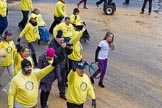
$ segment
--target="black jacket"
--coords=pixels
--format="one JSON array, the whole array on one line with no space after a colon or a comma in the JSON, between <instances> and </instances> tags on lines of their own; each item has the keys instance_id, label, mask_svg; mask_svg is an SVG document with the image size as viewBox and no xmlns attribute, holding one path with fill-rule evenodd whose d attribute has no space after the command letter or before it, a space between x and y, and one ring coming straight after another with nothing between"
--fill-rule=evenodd
<instances>
[{"instance_id":1,"label":"black jacket","mask_svg":"<svg viewBox=\"0 0 162 108\"><path fill-rule=\"evenodd\" d=\"M60 63L60 67L61 69L64 68L68 69L69 66L68 61L67 55L71 54L73 50L68 48L69 47L65 48L62 48L61 45L59 45L55 39L52 39L49 45L49 48L53 48L55 51L55 53L58 59L62 59L64 60Z\"/></svg>"}]
</instances>

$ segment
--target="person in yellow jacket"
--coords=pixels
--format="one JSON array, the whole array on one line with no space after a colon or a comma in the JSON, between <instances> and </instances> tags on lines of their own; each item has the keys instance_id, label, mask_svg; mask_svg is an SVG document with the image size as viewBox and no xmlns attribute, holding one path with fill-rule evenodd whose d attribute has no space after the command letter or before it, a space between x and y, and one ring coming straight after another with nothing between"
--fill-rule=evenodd
<instances>
[{"instance_id":1,"label":"person in yellow jacket","mask_svg":"<svg viewBox=\"0 0 162 108\"><path fill-rule=\"evenodd\" d=\"M11 30L6 30L5 33L5 35L3 39L0 43L0 79L2 75L5 70L7 69L7 70L9 74L11 80L13 76L14 64L13 66L14 60L13 61L16 50L17 51L14 43L12 39L12 34ZM7 90L7 86L6 86L2 89L5 93Z\"/></svg>"},{"instance_id":2,"label":"person in yellow jacket","mask_svg":"<svg viewBox=\"0 0 162 108\"><path fill-rule=\"evenodd\" d=\"M36 23L37 21L39 31L40 39L41 42L45 42L48 43L49 39L49 33L47 28L46 25L45 21L43 19L42 15L40 13L40 9L36 8L34 8L31 15L34 14L35 14L37 18L36 19Z\"/></svg>"},{"instance_id":3,"label":"person in yellow jacket","mask_svg":"<svg viewBox=\"0 0 162 108\"><path fill-rule=\"evenodd\" d=\"M53 30L53 34L54 38L56 37L57 33L58 30L62 30L64 38L65 43L66 42L70 42L68 41L77 33L74 28L72 24L70 22L70 18L69 17L65 17L65 21L56 26Z\"/></svg>"},{"instance_id":4,"label":"person in yellow jacket","mask_svg":"<svg viewBox=\"0 0 162 108\"><path fill-rule=\"evenodd\" d=\"M76 68L73 68L70 72L68 76L68 80L67 97L67 108L83 108L84 102L86 101L87 93L88 95L92 100L92 108L96 108L96 100L94 91L89 78L85 73L85 64L82 62L76 62Z\"/></svg>"},{"instance_id":5,"label":"person in yellow jacket","mask_svg":"<svg viewBox=\"0 0 162 108\"><path fill-rule=\"evenodd\" d=\"M8 26L7 13L7 4L6 0L0 0L0 41L2 39L2 35L4 31L7 27Z\"/></svg>"},{"instance_id":6,"label":"person in yellow jacket","mask_svg":"<svg viewBox=\"0 0 162 108\"><path fill-rule=\"evenodd\" d=\"M18 43L19 43L21 39L25 34L26 40L27 42L30 49L31 49L31 53L32 57L35 67L37 67L37 63L36 54L34 42L38 39L38 45L40 45L40 39L39 32L36 20L36 16L37 15L33 14L29 16L31 17L30 18L29 22L25 27L20 34L18 40L17 38Z\"/></svg>"},{"instance_id":7,"label":"person in yellow jacket","mask_svg":"<svg viewBox=\"0 0 162 108\"><path fill-rule=\"evenodd\" d=\"M73 13L70 17L70 21L71 23L76 29L78 31L82 30L83 27L87 25L85 23L82 19L81 21L79 14L80 12L78 8L74 8L73 11ZM90 37L87 29L86 29L83 34L81 38L82 39L85 41L88 40L89 42L90 38Z\"/></svg>"},{"instance_id":8,"label":"person in yellow jacket","mask_svg":"<svg viewBox=\"0 0 162 108\"><path fill-rule=\"evenodd\" d=\"M54 11L54 20L49 30L49 33L53 34L53 31L54 27L60 23L61 23L61 22L66 15L66 3L65 5L66 1L67 0L58 0L55 6Z\"/></svg>"},{"instance_id":9,"label":"person in yellow jacket","mask_svg":"<svg viewBox=\"0 0 162 108\"><path fill-rule=\"evenodd\" d=\"M23 17L21 21L20 21L18 25L20 29L23 29L25 26L27 24L29 11L33 8L32 1L33 0L21 0L20 9L22 13Z\"/></svg>"},{"instance_id":10,"label":"person in yellow jacket","mask_svg":"<svg viewBox=\"0 0 162 108\"><path fill-rule=\"evenodd\" d=\"M69 71L68 69L66 77L66 81L67 83L67 78L69 73L74 66L75 62L82 61L82 57L83 59L81 51L82 47L82 46L79 40L80 40L81 37L84 31L86 30L84 26L80 32L76 32L75 34L69 42L69 44L72 44L73 46L73 52L72 53L68 55L69 63Z\"/></svg>"},{"instance_id":11,"label":"person in yellow jacket","mask_svg":"<svg viewBox=\"0 0 162 108\"><path fill-rule=\"evenodd\" d=\"M25 46L19 46L22 48L18 49L21 51L19 51L15 54L14 61L14 76L16 76L18 71L22 70L21 67L21 61L26 58L28 60L32 63L31 64L33 64L32 59L30 56L30 51L29 47ZM32 66L33 66L34 65L32 65Z\"/></svg>"},{"instance_id":12,"label":"person in yellow jacket","mask_svg":"<svg viewBox=\"0 0 162 108\"><path fill-rule=\"evenodd\" d=\"M22 72L21 70L12 80L9 88L8 95L8 108L36 108L37 101L38 97L39 85L40 80L44 77L50 72L54 69L54 67L61 61L57 59L54 59L52 63L48 66L42 69L37 71L33 71L32 69L32 65L30 61L26 59L23 59L21 63Z\"/></svg>"}]
</instances>

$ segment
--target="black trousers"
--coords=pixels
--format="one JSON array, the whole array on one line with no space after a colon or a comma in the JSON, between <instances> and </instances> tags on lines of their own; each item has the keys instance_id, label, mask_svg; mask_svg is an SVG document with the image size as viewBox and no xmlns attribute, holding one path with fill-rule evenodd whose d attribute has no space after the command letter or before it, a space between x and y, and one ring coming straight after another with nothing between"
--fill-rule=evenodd
<instances>
[{"instance_id":1,"label":"black trousers","mask_svg":"<svg viewBox=\"0 0 162 108\"><path fill-rule=\"evenodd\" d=\"M62 22L57 20L54 19L54 20L49 30L49 33L53 34L53 31L54 27L60 23Z\"/></svg>"},{"instance_id":2,"label":"black trousers","mask_svg":"<svg viewBox=\"0 0 162 108\"><path fill-rule=\"evenodd\" d=\"M125 0L125 3L128 4L129 4L129 0Z\"/></svg>"},{"instance_id":3,"label":"black trousers","mask_svg":"<svg viewBox=\"0 0 162 108\"><path fill-rule=\"evenodd\" d=\"M46 108L47 107L47 103L50 92L51 91L45 91L41 90L40 96L40 100L41 108Z\"/></svg>"},{"instance_id":4,"label":"black trousers","mask_svg":"<svg viewBox=\"0 0 162 108\"><path fill-rule=\"evenodd\" d=\"M99 5L105 1L106 3L107 0L100 0L95 3L98 5ZM108 0L108 5L109 4L112 3L112 0Z\"/></svg>"},{"instance_id":5,"label":"black trousers","mask_svg":"<svg viewBox=\"0 0 162 108\"><path fill-rule=\"evenodd\" d=\"M58 82L58 86L59 90L60 93L58 94L63 95L65 95L65 85L66 77L67 69L61 69L61 76L62 78L61 82Z\"/></svg>"},{"instance_id":6,"label":"black trousers","mask_svg":"<svg viewBox=\"0 0 162 108\"><path fill-rule=\"evenodd\" d=\"M145 10L145 8L148 1L149 3L149 11L147 12L151 13L152 7L152 0L144 0L143 5L141 11L144 12Z\"/></svg>"},{"instance_id":7,"label":"black trousers","mask_svg":"<svg viewBox=\"0 0 162 108\"><path fill-rule=\"evenodd\" d=\"M23 19L19 22L18 26L22 28L24 28L28 20L28 17L29 11L21 11L23 15Z\"/></svg>"},{"instance_id":8,"label":"black trousers","mask_svg":"<svg viewBox=\"0 0 162 108\"><path fill-rule=\"evenodd\" d=\"M84 104L77 105L77 104L67 102L67 108L83 108L83 106Z\"/></svg>"}]
</instances>

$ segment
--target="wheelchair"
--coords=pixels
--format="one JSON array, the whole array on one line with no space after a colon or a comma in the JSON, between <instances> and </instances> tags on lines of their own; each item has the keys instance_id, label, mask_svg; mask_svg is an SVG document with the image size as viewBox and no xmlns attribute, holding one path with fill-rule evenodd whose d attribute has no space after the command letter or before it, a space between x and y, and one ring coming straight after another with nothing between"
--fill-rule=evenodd
<instances>
[{"instance_id":1,"label":"wheelchair","mask_svg":"<svg viewBox=\"0 0 162 108\"><path fill-rule=\"evenodd\" d=\"M113 15L116 10L116 5L113 1L112 3L112 0L104 0L103 10L106 15Z\"/></svg>"}]
</instances>

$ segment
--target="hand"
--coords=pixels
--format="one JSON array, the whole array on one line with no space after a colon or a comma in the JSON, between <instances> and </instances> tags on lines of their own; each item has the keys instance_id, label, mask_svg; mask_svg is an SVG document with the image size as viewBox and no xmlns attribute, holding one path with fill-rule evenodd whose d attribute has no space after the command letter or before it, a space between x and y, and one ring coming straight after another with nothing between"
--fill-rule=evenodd
<instances>
[{"instance_id":1,"label":"hand","mask_svg":"<svg viewBox=\"0 0 162 108\"><path fill-rule=\"evenodd\" d=\"M61 46L62 48L66 48L66 43L62 43Z\"/></svg>"},{"instance_id":2,"label":"hand","mask_svg":"<svg viewBox=\"0 0 162 108\"><path fill-rule=\"evenodd\" d=\"M40 38L38 41L38 45L40 45Z\"/></svg>"},{"instance_id":3,"label":"hand","mask_svg":"<svg viewBox=\"0 0 162 108\"><path fill-rule=\"evenodd\" d=\"M92 108L96 108L96 99L92 99Z\"/></svg>"},{"instance_id":4,"label":"hand","mask_svg":"<svg viewBox=\"0 0 162 108\"><path fill-rule=\"evenodd\" d=\"M22 38L18 38L17 41L19 43L21 39Z\"/></svg>"},{"instance_id":5,"label":"hand","mask_svg":"<svg viewBox=\"0 0 162 108\"><path fill-rule=\"evenodd\" d=\"M2 56L3 57L5 58L7 55L6 53L3 53Z\"/></svg>"},{"instance_id":6,"label":"hand","mask_svg":"<svg viewBox=\"0 0 162 108\"><path fill-rule=\"evenodd\" d=\"M86 61L83 61L84 65L88 65L90 64Z\"/></svg>"},{"instance_id":7,"label":"hand","mask_svg":"<svg viewBox=\"0 0 162 108\"><path fill-rule=\"evenodd\" d=\"M113 43L108 44L110 45L110 49L113 50L116 48L114 47Z\"/></svg>"},{"instance_id":8,"label":"hand","mask_svg":"<svg viewBox=\"0 0 162 108\"><path fill-rule=\"evenodd\" d=\"M95 64L100 64L97 62L95 62Z\"/></svg>"},{"instance_id":9,"label":"hand","mask_svg":"<svg viewBox=\"0 0 162 108\"><path fill-rule=\"evenodd\" d=\"M82 29L83 33L86 29L86 28L85 25Z\"/></svg>"}]
</instances>

